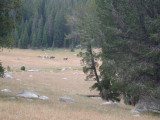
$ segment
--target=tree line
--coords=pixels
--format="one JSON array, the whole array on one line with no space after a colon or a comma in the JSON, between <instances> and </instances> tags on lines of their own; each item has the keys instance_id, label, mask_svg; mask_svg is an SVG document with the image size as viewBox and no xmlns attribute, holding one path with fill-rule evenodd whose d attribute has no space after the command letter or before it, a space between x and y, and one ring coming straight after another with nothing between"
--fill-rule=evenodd
<instances>
[{"instance_id":1,"label":"tree line","mask_svg":"<svg viewBox=\"0 0 160 120\"><path fill-rule=\"evenodd\" d=\"M27 48L44 48L55 47L59 48L64 47L68 47L71 45L71 41L65 39L65 35L69 33L69 27L67 26L66 15L71 13L72 10L74 6L74 4L76 4L78 0L22 0L22 12L22 19L18 22L18 26L19 26L13 33L15 43L15 47L26 49Z\"/></svg>"}]
</instances>

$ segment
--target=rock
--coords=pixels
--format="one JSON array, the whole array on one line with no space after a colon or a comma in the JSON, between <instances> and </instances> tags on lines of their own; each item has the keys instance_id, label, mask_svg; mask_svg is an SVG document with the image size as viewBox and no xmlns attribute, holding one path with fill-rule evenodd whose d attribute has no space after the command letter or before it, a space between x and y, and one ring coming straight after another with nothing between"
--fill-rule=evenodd
<instances>
[{"instance_id":1,"label":"rock","mask_svg":"<svg viewBox=\"0 0 160 120\"><path fill-rule=\"evenodd\" d=\"M34 76L30 75L29 75L30 78Z\"/></svg>"},{"instance_id":2,"label":"rock","mask_svg":"<svg viewBox=\"0 0 160 120\"><path fill-rule=\"evenodd\" d=\"M78 49L83 48L81 47L83 46L79 45L74 46Z\"/></svg>"},{"instance_id":3,"label":"rock","mask_svg":"<svg viewBox=\"0 0 160 120\"><path fill-rule=\"evenodd\" d=\"M78 75L78 72L76 72L72 74L77 75Z\"/></svg>"},{"instance_id":4,"label":"rock","mask_svg":"<svg viewBox=\"0 0 160 120\"><path fill-rule=\"evenodd\" d=\"M16 58L16 60L20 60L20 58Z\"/></svg>"},{"instance_id":5,"label":"rock","mask_svg":"<svg viewBox=\"0 0 160 120\"><path fill-rule=\"evenodd\" d=\"M7 89L4 89L0 91L4 92L11 92L11 90Z\"/></svg>"},{"instance_id":6,"label":"rock","mask_svg":"<svg viewBox=\"0 0 160 120\"><path fill-rule=\"evenodd\" d=\"M133 109L130 111L132 114L139 114L139 112L137 110Z\"/></svg>"},{"instance_id":7,"label":"rock","mask_svg":"<svg viewBox=\"0 0 160 120\"><path fill-rule=\"evenodd\" d=\"M119 105L115 102L105 102L100 105L109 105L115 106Z\"/></svg>"},{"instance_id":8,"label":"rock","mask_svg":"<svg viewBox=\"0 0 160 120\"><path fill-rule=\"evenodd\" d=\"M20 81L22 80L18 78L15 80Z\"/></svg>"},{"instance_id":9,"label":"rock","mask_svg":"<svg viewBox=\"0 0 160 120\"><path fill-rule=\"evenodd\" d=\"M59 101L66 102L75 103L75 100L67 96L65 96L60 98L59 97Z\"/></svg>"},{"instance_id":10,"label":"rock","mask_svg":"<svg viewBox=\"0 0 160 120\"><path fill-rule=\"evenodd\" d=\"M51 58L47 55L45 56L43 57L47 59Z\"/></svg>"},{"instance_id":11,"label":"rock","mask_svg":"<svg viewBox=\"0 0 160 120\"><path fill-rule=\"evenodd\" d=\"M17 94L16 96L19 97L32 98L38 98L39 97L37 93L35 91L31 90L23 90L23 91Z\"/></svg>"},{"instance_id":12,"label":"rock","mask_svg":"<svg viewBox=\"0 0 160 120\"><path fill-rule=\"evenodd\" d=\"M140 117L140 115L138 114L132 116L136 117Z\"/></svg>"},{"instance_id":13,"label":"rock","mask_svg":"<svg viewBox=\"0 0 160 120\"><path fill-rule=\"evenodd\" d=\"M135 110L141 112L149 111L150 112L155 112L160 113L160 100L158 99L157 99L150 97L144 96L142 97L141 97L139 101Z\"/></svg>"},{"instance_id":14,"label":"rock","mask_svg":"<svg viewBox=\"0 0 160 120\"><path fill-rule=\"evenodd\" d=\"M10 97L10 99L15 99L15 97Z\"/></svg>"},{"instance_id":15,"label":"rock","mask_svg":"<svg viewBox=\"0 0 160 120\"><path fill-rule=\"evenodd\" d=\"M28 72L38 72L40 70L28 70Z\"/></svg>"},{"instance_id":16,"label":"rock","mask_svg":"<svg viewBox=\"0 0 160 120\"><path fill-rule=\"evenodd\" d=\"M4 77L7 78L13 79L13 78L10 74L6 73L4 73Z\"/></svg>"},{"instance_id":17,"label":"rock","mask_svg":"<svg viewBox=\"0 0 160 120\"><path fill-rule=\"evenodd\" d=\"M65 67L61 69L62 72L66 70L66 68Z\"/></svg>"},{"instance_id":18,"label":"rock","mask_svg":"<svg viewBox=\"0 0 160 120\"><path fill-rule=\"evenodd\" d=\"M67 80L67 78L63 78L63 80Z\"/></svg>"},{"instance_id":19,"label":"rock","mask_svg":"<svg viewBox=\"0 0 160 120\"><path fill-rule=\"evenodd\" d=\"M47 100L50 99L46 96L40 96L39 99L43 100Z\"/></svg>"},{"instance_id":20,"label":"rock","mask_svg":"<svg viewBox=\"0 0 160 120\"><path fill-rule=\"evenodd\" d=\"M70 70L72 70L72 67L69 67Z\"/></svg>"},{"instance_id":21,"label":"rock","mask_svg":"<svg viewBox=\"0 0 160 120\"><path fill-rule=\"evenodd\" d=\"M33 99L27 99L29 102L33 102Z\"/></svg>"}]
</instances>

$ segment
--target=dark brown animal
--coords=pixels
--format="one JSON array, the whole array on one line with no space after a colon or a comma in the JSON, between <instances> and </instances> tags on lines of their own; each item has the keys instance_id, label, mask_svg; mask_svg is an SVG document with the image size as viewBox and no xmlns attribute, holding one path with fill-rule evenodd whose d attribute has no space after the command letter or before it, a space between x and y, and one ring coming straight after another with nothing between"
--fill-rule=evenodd
<instances>
[{"instance_id":1,"label":"dark brown animal","mask_svg":"<svg viewBox=\"0 0 160 120\"><path fill-rule=\"evenodd\" d=\"M63 58L63 60L68 60L68 58Z\"/></svg>"},{"instance_id":2,"label":"dark brown animal","mask_svg":"<svg viewBox=\"0 0 160 120\"><path fill-rule=\"evenodd\" d=\"M54 56L50 56L50 59L54 59L55 57Z\"/></svg>"}]
</instances>

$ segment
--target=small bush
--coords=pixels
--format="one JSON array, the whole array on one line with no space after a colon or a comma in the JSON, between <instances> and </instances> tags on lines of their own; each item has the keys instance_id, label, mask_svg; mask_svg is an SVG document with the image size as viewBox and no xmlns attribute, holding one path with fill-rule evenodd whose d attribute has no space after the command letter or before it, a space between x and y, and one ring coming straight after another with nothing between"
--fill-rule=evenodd
<instances>
[{"instance_id":1,"label":"small bush","mask_svg":"<svg viewBox=\"0 0 160 120\"><path fill-rule=\"evenodd\" d=\"M70 46L71 53L72 52L74 52L74 46L73 42Z\"/></svg>"},{"instance_id":2,"label":"small bush","mask_svg":"<svg viewBox=\"0 0 160 120\"><path fill-rule=\"evenodd\" d=\"M0 61L0 77L3 77L4 75L4 67L3 69L2 65Z\"/></svg>"},{"instance_id":3,"label":"small bush","mask_svg":"<svg viewBox=\"0 0 160 120\"><path fill-rule=\"evenodd\" d=\"M23 71L25 71L25 66L22 66L21 69Z\"/></svg>"},{"instance_id":4,"label":"small bush","mask_svg":"<svg viewBox=\"0 0 160 120\"><path fill-rule=\"evenodd\" d=\"M7 71L11 71L11 70L10 66L7 66Z\"/></svg>"}]
</instances>

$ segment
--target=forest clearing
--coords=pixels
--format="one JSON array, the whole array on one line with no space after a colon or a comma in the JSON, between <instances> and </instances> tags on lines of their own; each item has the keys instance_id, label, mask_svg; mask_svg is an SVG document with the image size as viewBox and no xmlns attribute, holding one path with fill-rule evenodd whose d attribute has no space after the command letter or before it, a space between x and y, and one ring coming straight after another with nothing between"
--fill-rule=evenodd
<instances>
[{"instance_id":1,"label":"forest clearing","mask_svg":"<svg viewBox=\"0 0 160 120\"><path fill-rule=\"evenodd\" d=\"M0 120L160 120L160 0L0 0L0 91Z\"/></svg>"},{"instance_id":2,"label":"forest clearing","mask_svg":"<svg viewBox=\"0 0 160 120\"><path fill-rule=\"evenodd\" d=\"M87 94L94 95L99 93L96 91L90 91L90 87L93 85L94 81L85 81L85 75L82 71L82 67L80 63L81 58L77 57L77 55L80 50L76 50L75 52L70 52L69 50L61 49L57 49L53 51L49 50L41 51L43 50L35 50L25 49L27 50L19 49L3 49L0 57L1 61L6 69L10 68L8 73L13 77L12 79L8 78L0 78L0 90L7 89L11 92L0 92L0 120L159 120L159 115L156 115L149 112L145 113L141 113L137 115L132 114L131 111L135 107L125 105L120 103L116 106L108 105L100 105L106 101L101 100L101 98L90 98L82 96ZM31 99L15 97L18 93L23 90L35 90L38 94L47 96L49 99L47 100ZM74 103L62 102L57 99L64 96L68 96L72 98L77 102ZM37 56L45 56L43 55L54 56L56 57L53 59L46 59L40 58ZM25 66L26 70L24 71L20 70L21 66ZM27 70L37 70L34 72L30 72ZM63 60L66 56L69 60Z\"/></svg>"}]
</instances>

